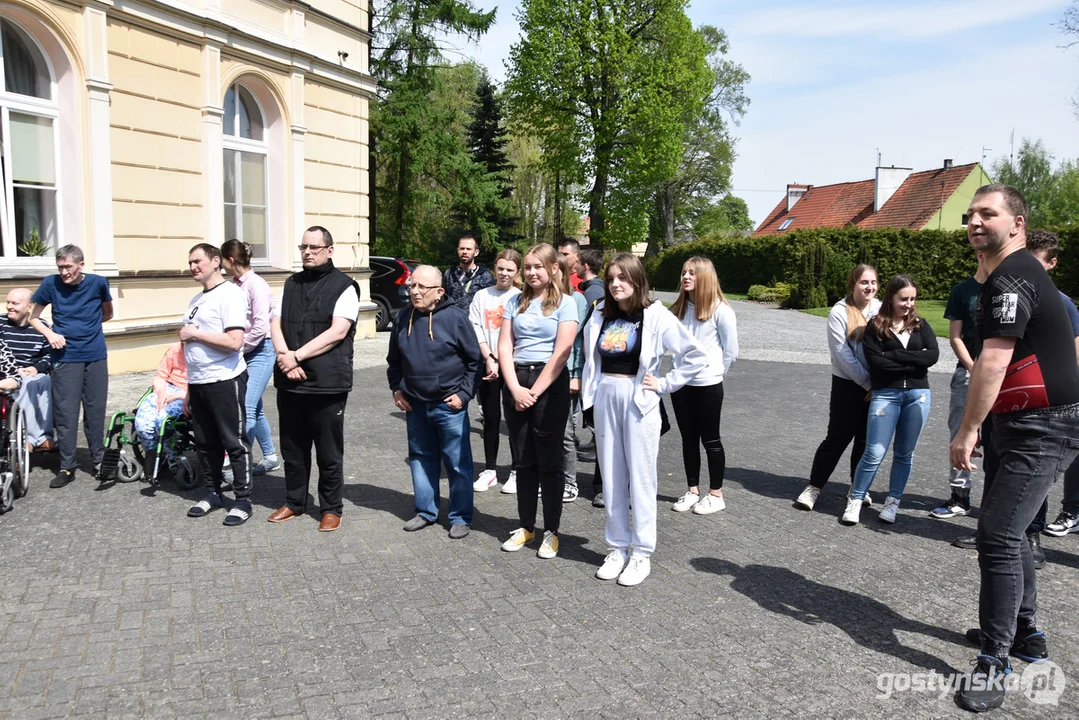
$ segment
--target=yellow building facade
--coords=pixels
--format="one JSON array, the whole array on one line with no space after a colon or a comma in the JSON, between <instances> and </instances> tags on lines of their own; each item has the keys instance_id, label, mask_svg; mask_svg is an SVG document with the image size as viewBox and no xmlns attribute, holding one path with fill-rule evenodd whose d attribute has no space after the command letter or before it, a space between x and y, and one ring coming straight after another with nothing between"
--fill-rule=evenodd
<instances>
[{"instance_id":1,"label":"yellow building facade","mask_svg":"<svg viewBox=\"0 0 1079 720\"><path fill-rule=\"evenodd\" d=\"M370 25L367 0L190 0L0 0L0 159L2 163L0 290L36 285L56 268L52 252L61 245L78 244L85 253L87 270L110 278L116 317L105 326L111 373L153 368L176 333L188 302L197 289L185 267L190 246L239 238L254 247L254 268L278 291L289 274L301 268L297 244L305 228L317 224L329 229L335 240L335 263L359 281L363 299L368 301L369 193L369 107L376 84L368 69ZM357 337L374 334L374 305L364 301Z\"/></svg>"}]
</instances>

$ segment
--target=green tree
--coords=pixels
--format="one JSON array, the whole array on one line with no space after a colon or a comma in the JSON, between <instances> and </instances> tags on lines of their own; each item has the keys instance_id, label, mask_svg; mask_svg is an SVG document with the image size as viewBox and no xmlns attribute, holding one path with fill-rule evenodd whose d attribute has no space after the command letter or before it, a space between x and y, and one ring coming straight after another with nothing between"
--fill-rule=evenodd
<instances>
[{"instance_id":1,"label":"green tree","mask_svg":"<svg viewBox=\"0 0 1079 720\"><path fill-rule=\"evenodd\" d=\"M523 0L518 16L524 37L512 47L507 92L510 112L517 122L540 139L545 165L564 184L591 183L587 193L591 240L597 244L612 243L623 247L646 236L648 214L657 182L674 175L682 154L685 119L704 106L712 87L712 74L706 59L709 47L700 33L695 32L684 11L688 0Z\"/></svg>"},{"instance_id":2,"label":"green tree","mask_svg":"<svg viewBox=\"0 0 1079 720\"><path fill-rule=\"evenodd\" d=\"M485 76L476 87L475 102L467 129L467 141L472 160L483 173L482 184L490 186L476 198L482 201L474 204L472 211L463 213L468 225L481 235L481 240L485 245L502 247L516 239L512 197L512 166L506 155L507 135L502 116L501 104L495 94L495 88Z\"/></svg>"},{"instance_id":3,"label":"green tree","mask_svg":"<svg viewBox=\"0 0 1079 720\"><path fill-rule=\"evenodd\" d=\"M376 156L376 248L383 252L398 254L425 254L432 241L425 219L436 195L453 194L456 183L480 180L469 158L462 134L457 129L462 124L454 108L431 100L440 90L444 93L453 77L440 72L444 61L439 41L455 34L475 41L491 27L496 12L478 12L468 0L385 0L374 14L372 70L380 85L380 97L371 114ZM466 97L472 98L473 86Z\"/></svg>"},{"instance_id":4,"label":"green tree","mask_svg":"<svg viewBox=\"0 0 1079 720\"><path fill-rule=\"evenodd\" d=\"M992 174L998 182L1013 186L1022 192L1030 208L1029 227L1061 226L1079 223L1079 168L1073 160L1066 160L1053 168L1053 156L1040 139L1035 141L1024 138L1014 161L1007 159L999 160L992 165Z\"/></svg>"},{"instance_id":5,"label":"green tree","mask_svg":"<svg viewBox=\"0 0 1079 720\"><path fill-rule=\"evenodd\" d=\"M693 227L693 234L697 237L737 234L753 230L755 226L749 215L748 207L744 200L733 195L728 194L706 208L697 215Z\"/></svg>"}]
</instances>

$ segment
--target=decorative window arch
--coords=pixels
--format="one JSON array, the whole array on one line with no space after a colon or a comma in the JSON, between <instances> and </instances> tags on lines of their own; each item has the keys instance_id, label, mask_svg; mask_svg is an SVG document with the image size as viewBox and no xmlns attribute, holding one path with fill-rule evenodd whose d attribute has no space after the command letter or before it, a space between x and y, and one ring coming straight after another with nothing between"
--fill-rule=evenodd
<instances>
[{"instance_id":1,"label":"decorative window arch","mask_svg":"<svg viewBox=\"0 0 1079 720\"><path fill-rule=\"evenodd\" d=\"M0 156L0 257L10 260L48 255L61 244L60 159L60 95L55 74L47 52L39 45L35 37L6 16L0 16Z\"/></svg>"},{"instance_id":2,"label":"decorative window arch","mask_svg":"<svg viewBox=\"0 0 1079 720\"><path fill-rule=\"evenodd\" d=\"M224 100L223 129L224 205L224 236L226 240L236 238L251 245L253 259L267 260L269 256L269 229L268 218L270 141L267 115L255 93L243 82L236 82L229 87Z\"/></svg>"}]
</instances>

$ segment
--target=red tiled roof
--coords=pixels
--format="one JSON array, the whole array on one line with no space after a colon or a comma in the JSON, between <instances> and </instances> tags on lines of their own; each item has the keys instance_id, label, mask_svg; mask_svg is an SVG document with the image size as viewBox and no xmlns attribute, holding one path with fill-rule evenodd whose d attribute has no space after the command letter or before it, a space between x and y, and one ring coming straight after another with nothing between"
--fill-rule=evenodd
<instances>
[{"instance_id":1,"label":"red tiled roof","mask_svg":"<svg viewBox=\"0 0 1079 720\"><path fill-rule=\"evenodd\" d=\"M867 229L876 228L899 228L922 229L929 220L939 211L943 204L958 188L976 167L977 162L945 169L941 168L911 174L907 179L877 212L857 223L858 227Z\"/></svg>"},{"instance_id":2,"label":"red tiled roof","mask_svg":"<svg viewBox=\"0 0 1079 720\"><path fill-rule=\"evenodd\" d=\"M777 232L785 220L793 217L793 222L784 230L824 227L839 227L854 223L873 211L874 180L863 181L821 186L811 186L788 213L786 196L781 200L763 223L755 230L754 235L765 235Z\"/></svg>"},{"instance_id":3,"label":"red tiled roof","mask_svg":"<svg viewBox=\"0 0 1079 720\"><path fill-rule=\"evenodd\" d=\"M876 228L889 227L921 229L978 165L974 163L911 174L877 213L873 213L875 183L873 179L861 181L822 186L811 186L788 214L786 196L782 199L752 235L765 235L777 232L786 219L794 219L784 231L808 228L856 226L863 228Z\"/></svg>"}]
</instances>

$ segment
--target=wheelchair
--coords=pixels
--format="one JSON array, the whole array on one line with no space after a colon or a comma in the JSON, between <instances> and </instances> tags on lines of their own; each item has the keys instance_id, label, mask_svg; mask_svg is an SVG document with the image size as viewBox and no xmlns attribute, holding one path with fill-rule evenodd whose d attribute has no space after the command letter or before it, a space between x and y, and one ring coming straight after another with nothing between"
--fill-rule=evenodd
<instances>
[{"instance_id":1,"label":"wheelchair","mask_svg":"<svg viewBox=\"0 0 1079 720\"><path fill-rule=\"evenodd\" d=\"M0 397L0 514L5 513L12 509L15 499L24 497L28 491L30 464L30 446L26 438L25 415L10 394L4 392Z\"/></svg>"},{"instance_id":2,"label":"wheelchair","mask_svg":"<svg viewBox=\"0 0 1079 720\"><path fill-rule=\"evenodd\" d=\"M151 387L144 394L131 412L117 412L112 415L106 433L104 454L98 479L104 481L115 481L125 483L143 480L154 486L158 485L162 459L166 450L175 452L176 461L170 468L177 486L182 490L191 490L202 483L202 472L197 461L193 462L186 455L195 450L192 421L182 416L163 419L158 430L156 446L145 452L135 432L135 419L138 408L146 397L154 393Z\"/></svg>"}]
</instances>

